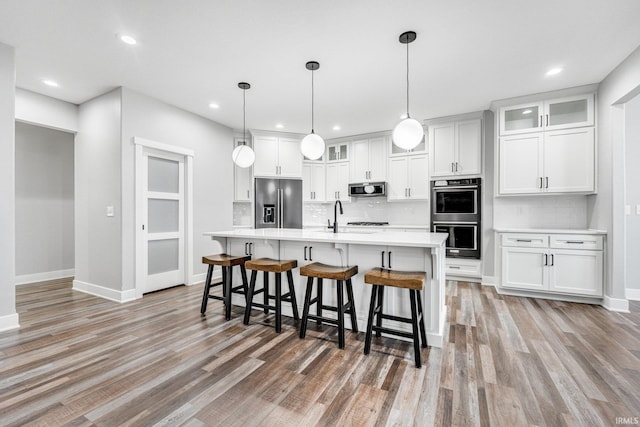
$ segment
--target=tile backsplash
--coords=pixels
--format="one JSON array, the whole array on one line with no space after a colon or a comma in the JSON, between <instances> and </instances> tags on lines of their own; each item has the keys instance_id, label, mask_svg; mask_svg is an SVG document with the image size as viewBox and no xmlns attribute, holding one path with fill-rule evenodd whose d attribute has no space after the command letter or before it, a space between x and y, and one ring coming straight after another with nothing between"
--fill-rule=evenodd
<instances>
[{"instance_id":1,"label":"tile backsplash","mask_svg":"<svg viewBox=\"0 0 640 427\"><path fill-rule=\"evenodd\" d=\"M561 195L563 196L501 197L494 198L494 227L499 228L587 228L587 197L579 195L573 196Z\"/></svg>"}]
</instances>

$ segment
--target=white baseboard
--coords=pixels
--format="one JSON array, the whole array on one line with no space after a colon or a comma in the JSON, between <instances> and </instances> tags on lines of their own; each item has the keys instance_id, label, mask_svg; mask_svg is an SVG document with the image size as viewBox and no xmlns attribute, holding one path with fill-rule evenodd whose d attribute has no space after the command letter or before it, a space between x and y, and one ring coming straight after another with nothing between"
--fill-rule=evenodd
<instances>
[{"instance_id":1,"label":"white baseboard","mask_svg":"<svg viewBox=\"0 0 640 427\"><path fill-rule=\"evenodd\" d=\"M626 298L629 300L640 301L640 289L636 289L626 288L625 291Z\"/></svg>"},{"instance_id":2,"label":"white baseboard","mask_svg":"<svg viewBox=\"0 0 640 427\"><path fill-rule=\"evenodd\" d=\"M65 270L52 271L46 272L38 273L15 276L15 284L20 285L32 283L73 277L75 274L75 269L67 269Z\"/></svg>"},{"instance_id":3,"label":"white baseboard","mask_svg":"<svg viewBox=\"0 0 640 427\"><path fill-rule=\"evenodd\" d=\"M603 301L602 306L608 310L618 312L629 313L629 305L627 299L612 298L605 295Z\"/></svg>"},{"instance_id":4,"label":"white baseboard","mask_svg":"<svg viewBox=\"0 0 640 427\"><path fill-rule=\"evenodd\" d=\"M10 315L0 316L0 332L14 329L19 328L19 315L16 313Z\"/></svg>"},{"instance_id":5,"label":"white baseboard","mask_svg":"<svg viewBox=\"0 0 640 427\"><path fill-rule=\"evenodd\" d=\"M188 286L203 284L206 279L206 273L202 273L200 274L196 274L191 276L189 283L185 284ZM222 281L222 277L221 272L217 272L216 274L215 272L212 278L212 282L214 283Z\"/></svg>"},{"instance_id":6,"label":"white baseboard","mask_svg":"<svg viewBox=\"0 0 640 427\"><path fill-rule=\"evenodd\" d=\"M73 290L82 292L117 302L122 303L132 301L136 299L136 293L135 289L124 291L120 291L85 282L74 280L73 283Z\"/></svg>"},{"instance_id":7,"label":"white baseboard","mask_svg":"<svg viewBox=\"0 0 640 427\"><path fill-rule=\"evenodd\" d=\"M483 275L481 284L485 286L496 286L497 280L495 276L484 276Z\"/></svg>"}]
</instances>

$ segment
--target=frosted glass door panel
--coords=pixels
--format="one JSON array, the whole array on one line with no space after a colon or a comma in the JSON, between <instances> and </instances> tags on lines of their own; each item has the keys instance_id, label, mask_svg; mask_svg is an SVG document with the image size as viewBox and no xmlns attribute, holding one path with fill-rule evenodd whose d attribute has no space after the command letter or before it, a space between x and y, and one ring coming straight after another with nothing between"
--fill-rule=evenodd
<instances>
[{"instance_id":1,"label":"frosted glass door panel","mask_svg":"<svg viewBox=\"0 0 640 427\"><path fill-rule=\"evenodd\" d=\"M586 121L587 119L587 100L585 99L561 103L550 104L549 109L549 125L552 126L561 125Z\"/></svg>"},{"instance_id":2,"label":"frosted glass door panel","mask_svg":"<svg viewBox=\"0 0 640 427\"><path fill-rule=\"evenodd\" d=\"M163 240L150 240L148 243L148 273L149 275L178 270L179 266L179 239L167 239Z\"/></svg>"},{"instance_id":3,"label":"frosted glass door panel","mask_svg":"<svg viewBox=\"0 0 640 427\"><path fill-rule=\"evenodd\" d=\"M179 200L154 199L148 199L148 221L149 233L179 232Z\"/></svg>"},{"instance_id":4,"label":"frosted glass door panel","mask_svg":"<svg viewBox=\"0 0 640 427\"><path fill-rule=\"evenodd\" d=\"M514 109L506 110L504 113L504 123L505 131L509 132L521 130L528 130L538 128L539 124L540 111L538 106L532 105Z\"/></svg>"},{"instance_id":5,"label":"frosted glass door panel","mask_svg":"<svg viewBox=\"0 0 640 427\"><path fill-rule=\"evenodd\" d=\"M166 159L149 156L148 161L148 191L153 192L178 193L179 189L179 162Z\"/></svg>"}]
</instances>

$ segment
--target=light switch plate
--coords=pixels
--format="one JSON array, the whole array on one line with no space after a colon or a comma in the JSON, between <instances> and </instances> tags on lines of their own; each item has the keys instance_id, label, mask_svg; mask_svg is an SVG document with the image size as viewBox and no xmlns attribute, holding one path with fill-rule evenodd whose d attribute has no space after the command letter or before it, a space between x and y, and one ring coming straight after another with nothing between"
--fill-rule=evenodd
<instances>
[{"instance_id":1,"label":"light switch plate","mask_svg":"<svg viewBox=\"0 0 640 427\"><path fill-rule=\"evenodd\" d=\"M640 204L639 204L637 205L636 206L636 215L640 215Z\"/></svg>"},{"instance_id":2,"label":"light switch plate","mask_svg":"<svg viewBox=\"0 0 640 427\"><path fill-rule=\"evenodd\" d=\"M631 206L629 205L625 205L625 215L631 215Z\"/></svg>"},{"instance_id":3,"label":"light switch plate","mask_svg":"<svg viewBox=\"0 0 640 427\"><path fill-rule=\"evenodd\" d=\"M107 218L108 217L114 217L114 206L107 206L106 211Z\"/></svg>"}]
</instances>

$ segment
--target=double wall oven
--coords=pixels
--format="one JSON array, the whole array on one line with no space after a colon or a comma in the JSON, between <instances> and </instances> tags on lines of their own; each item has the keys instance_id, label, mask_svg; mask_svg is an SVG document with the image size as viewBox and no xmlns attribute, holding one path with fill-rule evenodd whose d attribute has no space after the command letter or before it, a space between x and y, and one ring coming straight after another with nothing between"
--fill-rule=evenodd
<instances>
[{"instance_id":1,"label":"double wall oven","mask_svg":"<svg viewBox=\"0 0 640 427\"><path fill-rule=\"evenodd\" d=\"M468 178L466 179L444 180L432 181L431 186L432 193L431 206L431 230L435 232L444 232L449 234L446 245L447 257L480 259L481 255L481 178Z\"/></svg>"}]
</instances>

